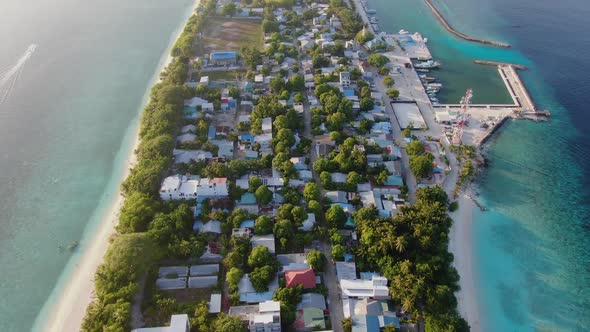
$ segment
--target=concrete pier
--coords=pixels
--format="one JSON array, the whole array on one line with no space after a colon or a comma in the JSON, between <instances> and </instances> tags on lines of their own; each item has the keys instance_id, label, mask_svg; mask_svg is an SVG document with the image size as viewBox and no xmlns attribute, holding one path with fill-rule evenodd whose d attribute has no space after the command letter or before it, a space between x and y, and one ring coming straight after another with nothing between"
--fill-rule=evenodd
<instances>
[{"instance_id":1,"label":"concrete pier","mask_svg":"<svg viewBox=\"0 0 590 332\"><path fill-rule=\"evenodd\" d=\"M472 37L464 34L456 30L448 23L444 17L438 10L430 0L424 0L427 5L445 28L448 31L462 39L469 41L476 42L489 45L506 48L512 47L510 44L494 41Z\"/></svg>"}]
</instances>

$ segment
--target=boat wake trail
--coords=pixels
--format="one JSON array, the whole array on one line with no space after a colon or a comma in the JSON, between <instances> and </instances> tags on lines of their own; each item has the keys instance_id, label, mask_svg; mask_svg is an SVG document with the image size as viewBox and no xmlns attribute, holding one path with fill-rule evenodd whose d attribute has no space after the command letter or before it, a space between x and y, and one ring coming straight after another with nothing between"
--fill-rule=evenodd
<instances>
[{"instance_id":1,"label":"boat wake trail","mask_svg":"<svg viewBox=\"0 0 590 332\"><path fill-rule=\"evenodd\" d=\"M0 73L0 105L2 105L9 97L15 85L18 80L27 61L29 60L36 49L37 45L35 44L31 44L24 53L17 61L15 65L8 69Z\"/></svg>"}]
</instances>

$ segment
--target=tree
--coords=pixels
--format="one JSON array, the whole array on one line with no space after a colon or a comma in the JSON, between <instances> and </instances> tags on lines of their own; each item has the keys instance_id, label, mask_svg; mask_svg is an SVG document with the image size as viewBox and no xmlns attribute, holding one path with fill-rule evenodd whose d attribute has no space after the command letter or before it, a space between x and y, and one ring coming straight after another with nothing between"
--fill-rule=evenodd
<instances>
[{"instance_id":1,"label":"tree","mask_svg":"<svg viewBox=\"0 0 590 332\"><path fill-rule=\"evenodd\" d=\"M358 43L363 44L364 44L369 41L374 39L375 38L373 34L365 29L363 29L356 34L355 39Z\"/></svg>"},{"instance_id":2,"label":"tree","mask_svg":"<svg viewBox=\"0 0 590 332\"><path fill-rule=\"evenodd\" d=\"M297 74L290 77L288 82L290 87L290 90L293 91L300 92L304 90L305 88L305 81L303 76L299 74Z\"/></svg>"},{"instance_id":3,"label":"tree","mask_svg":"<svg viewBox=\"0 0 590 332\"><path fill-rule=\"evenodd\" d=\"M317 201L319 199L320 195L320 191L316 183L314 182L309 182L305 184L305 185L303 193L303 196L306 201L309 202L313 200Z\"/></svg>"},{"instance_id":4,"label":"tree","mask_svg":"<svg viewBox=\"0 0 590 332\"><path fill-rule=\"evenodd\" d=\"M285 89L286 84L284 79L280 77L274 77L272 78L271 78L269 86L272 92L276 93L280 93L281 91Z\"/></svg>"},{"instance_id":5,"label":"tree","mask_svg":"<svg viewBox=\"0 0 590 332\"><path fill-rule=\"evenodd\" d=\"M307 257L308 264L311 266L314 271L319 272L323 271L326 261L326 259L323 253L317 250L312 250L308 252Z\"/></svg>"},{"instance_id":6,"label":"tree","mask_svg":"<svg viewBox=\"0 0 590 332\"><path fill-rule=\"evenodd\" d=\"M368 62L373 66L380 68L386 65L391 60L385 56L381 54L375 53L368 56Z\"/></svg>"},{"instance_id":7,"label":"tree","mask_svg":"<svg viewBox=\"0 0 590 332\"><path fill-rule=\"evenodd\" d=\"M149 222L153 219L160 206L159 202L147 195L139 192L133 192L130 196L126 198L120 212L119 223L117 226L117 230L121 233L142 232L146 230Z\"/></svg>"},{"instance_id":8,"label":"tree","mask_svg":"<svg viewBox=\"0 0 590 332\"><path fill-rule=\"evenodd\" d=\"M228 315L224 313L220 313L214 321L211 327L211 331L223 331L242 332L246 332L247 330L239 317L234 315Z\"/></svg>"},{"instance_id":9,"label":"tree","mask_svg":"<svg viewBox=\"0 0 590 332\"><path fill-rule=\"evenodd\" d=\"M391 88L387 90L386 93L389 97L393 99L397 99L399 96L399 91L397 89Z\"/></svg>"},{"instance_id":10,"label":"tree","mask_svg":"<svg viewBox=\"0 0 590 332\"><path fill-rule=\"evenodd\" d=\"M332 187L333 183L332 182L331 175L332 174L326 171L322 171L320 174L320 181L324 189L328 189Z\"/></svg>"},{"instance_id":11,"label":"tree","mask_svg":"<svg viewBox=\"0 0 590 332\"><path fill-rule=\"evenodd\" d=\"M375 178L375 180L376 184L381 185L382 185L387 181L388 175L388 174L386 170L382 170Z\"/></svg>"},{"instance_id":12,"label":"tree","mask_svg":"<svg viewBox=\"0 0 590 332\"><path fill-rule=\"evenodd\" d=\"M341 323L342 323L342 328L344 332L352 332L353 322L351 317L349 317L344 319L343 319Z\"/></svg>"},{"instance_id":13,"label":"tree","mask_svg":"<svg viewBox=\"0 0 590 332\"><path fill-rule=\"evenodd\" d=\"M254 229L254 233L258 235L263 235L272 233L273 228L273 224L271 218L265 215L260 215L255 221Z\"/></svg>"},{"instance_id":14,"label":"tree","mask_svg":"<svg viewBox=\"0 0 590 332\"><path fill-rule=\"evenodd\" d=\"M411 156L409 162L410 164L410 168L414 174L418 178L425 178L430 176L433 170L432 160L426 156Z\"/></svg>"},{"instance_id":15,"label":"tree","mask_svg":"<svg viewBox=\"0 0 590 332\"><path fill-rule=\"evenodd\" d=\"M257 176L253 176L248 179L249 191L249 192L253 193L256 192L259 187L263 185L263 183L261 179Z\"/></svg>"},{"instance_id":16,"label":"tree","mask_svg":"<svg viewBox=\"0 0 590 332\"><path fill-rule=\"evenodd\" d=\"M312 58L312 62L313 68L319 68L326 67L330 65L330 60L326 57L321 54L315 54Z\"/></svg>"},{"instance_id":17,"label":"tree","mask_svg":"<svg viewBox=\"0 0 590 332\"><path fill-rule=\"evenodd\" d=\"M267 205L271 202L273 197L273 193L267 188L267 186L262 185L255 191L255 195L256 197L258 202L262 205Z\"/></svg>"},{"instance_id":18,"label":"tree","mask_svg":"<svg viewBox=\"0 0 590 332\"><path fill-rule=\"evenodd\" d=\"M221 9L221 14L227 16L231 16L235 15L237 8L235 4L233 3L227 3L223 5Z\"/></svg>"},{"instance_id":19,"label":"tree","mask_svg":"<svg viewBox=\"0 0 590 332\"><path fill-rule=\"evenodd\" d=\"M374 106L374 102L373 99L369 98L362 98L360 101L360 105L361 111L366 112L370 111L372 110Z\"/></svg>"},{"instance_id":20,"label":"tree","mask_svg":"<svg viewBox=\"0 0 590 332\"><path fill-rule=\"evenodd\" d=\"M321 212L321 207L318 201L314 200L310 200L312 201L308 201L308 210L316 214L317 217L320 212Z\"/></svg>"},{"instance_id":21,"label":"tree","mask_svg":"<svg viewBox=\"0 0 590 332\"><path fill-rule=\"evenodd\" d=\"M211 323L209 319L209 307L206 301L201 301L197 306L194 313L194 317L190 321L192 328L196 328L197 331L204 332L209 332Z\"/></svg>"},{"instance_id":22,"label":"tree","mask_svg":"<svg viewBox=\"0 0 590 332\"><path fill-rule=\"evenodd\" d=\"M272 255L267 247L261 245L257 245L259 246L254 247L248 257L248 263L249 267L253 269L259 267L265 266L274 261Z\"/></svg>"},{"instance_id":23,"label":"tree","mask_svg":"<svg viewBox=\"0 0 590 332\"><path fill-rule=\"evenodd\" d=\"M346 222L346 214L340 205L334 204L326 211L325 215L325 219L329 227L334 228L339 228L343 227L345 222Z\"/></svg>"},{"instance_id":24,"label":"tree","mask_svg":"<svg viewBox=\"0 0 590 332\"><path fill-rule=\"evenodd\" d=\"M240 97L240 89L237 87L232 85L228 87L228 93L232 98L237 99Z\"/></svg>"},{"instance_id":25,"label":"tree","mask_svg":"<svg viewBox=\"0 0 590 332\"><path fill-rule=\"evenodd\" d=\"M266 265L261 267L257 267L252 270L249 275L250 280L254 288L258 292L263 292L268 291L268 285L275 276L276 272L274 271L273 267L269 265Z\"/></svg>"},{"instance_id":26,"label":"tree","mask_svg":"<svg viewBox=\"0 0 590 332\"><path fill-rule=\"evenodd\" d=\"M331 131L329 135L330 139L337 145L342 143L344 139L344 134L343 136L342 132L336 131Z\"/></svg>"},{"instance_id":27,"label":"tree","mask_svg":"<svg viewBox=\"0 0 590 332\"><path fill-rule=\"evenodd\" d=\"M293 99L294 102L297 103L303 103L305 101L305 97L302 92L297 92L299 93L296 93Z\"/></svg>"},{"instance_id":28,"label":"tree","mask_svg":"<svg viewBox=\"0 0 590 332\"><path fill-rule=\"evenodd\" d=\"M391 88L395 83L394 79L392 77L388 76L387 76L383 79L383 83L387 88Z\"/></svg>"},{"instance_id":29,"label":"tree","mask_svg":"<svg viewBox=\"0 0 590 332\"><path fill-rule=\"evenodd\" d=\"M356 172L354 171L350 171L352 172L349 172L346 179L346 183L350 186L355 188L356 190L356 185L360 183L362 180L362 176Z\"/></svg>"},{"instance_id":30,"label":"tree","mask_svg":"<svg viewBox=\"0 0 590 332\"><path fill-rule=\"evenodd\" d=\"M422 202L432 202L430 203L438 202L443 206L448 204L448 196L444 190L439 186L435 186L433 187L424 187L420 188L416 191L416 195L417 201Z\"/></svg>"},{"instance_id":31,"label":"tree","mask_svg":"<svg viewBox=\"0 0 590 332\"><path fill-rule=\"evenodd\" d=\"M337 244L332 246L331 253L332 258L336 261L343 261L345 252L344 247L341 245Z\"/></svg>"},{"instance_id":32,"label":"tree","mask_svg":"<svg viewBox=\"0 0 590 332\"><path fill-rule=\"evenodd\" d=\"M425 152L425 148L423 144L419 141L416 140L412 141L406 145L406 150L409 155L412 155L417 156L421 155Z\"/></svg>"},{"instance_id":33,"label":"tree","mask_svg":"<svg viewBox=\"0 0 590 332\"><path fill-rule=\"evenodd\" d=\"M293 226L290 220L284 219L277 222L276 222L273 228L273 232L278 239L289 239L293 237L294 233Z\"/></svg>"},{"instance_id":34,"label":"tree","mask_svg":"<svg viewBox=\"0 0 590 332\"><path fill-rule=\"evenodd\" d=\"M243 275L244 274L242 270L236 267L232 267L227 273L226 275L226 279L228 283L231 287L231 285L237 286Z\"/></svg>"},{"instance_id":35,"label":"tree","mask_svg":"<svg viewBox=\"0 0 590 332\"><path fill-rule=\"evenodd\" d=\"M300 206L295 206L292 210L291 212L293 217L293 222L297 225L302 225L303 223L307 218L307 214L305 210L305 209Z\"/></svg>"}]
</instances>

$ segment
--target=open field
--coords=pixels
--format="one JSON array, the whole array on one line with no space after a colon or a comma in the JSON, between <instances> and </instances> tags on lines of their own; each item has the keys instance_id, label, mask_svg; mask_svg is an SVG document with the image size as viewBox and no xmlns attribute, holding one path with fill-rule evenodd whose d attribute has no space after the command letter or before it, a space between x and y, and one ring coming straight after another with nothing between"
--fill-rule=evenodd
<instances>
[{"instance_id":1,"label":"open field","mask_svg":"<svg viewBox=\"0 0 590 332\"><path fill-rule=\"evenodd\" d=\"M203 33L201 54L207 54L213 51L237 51L244 46L249 46L259 48L262 46L263 38L261 20L253 20L222 18L213 18L207 25Z\"/></svg>"}]
</instances>

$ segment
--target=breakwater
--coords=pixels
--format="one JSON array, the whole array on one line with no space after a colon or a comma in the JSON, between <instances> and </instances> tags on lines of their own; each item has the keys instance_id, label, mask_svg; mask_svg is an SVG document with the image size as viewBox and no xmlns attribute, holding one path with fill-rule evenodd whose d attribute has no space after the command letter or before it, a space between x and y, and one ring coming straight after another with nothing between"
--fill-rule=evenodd
<instances>
[{"instance_id":1,"label":"breakwater","mask_svg":"<svg viewBox=\"0 0 590 332\"><path fill-rule=\"evenodd\" d=\"M473 62L476 64L484 65L499 66L511 66L515 68L516 69L522 70L526 70L528 69L526 66L518 64L502 62L485 60L474 60Z\"/></svg>"},{"instance_id":2,"label":"breakwater","mask_svg":"<svg viewBox=\"0 0 590 332\"><path fill-rule=\"evenodd\" d=\"M494 41L472 37L464 34L454 29L447 21L434 5L431 0L424 0L427 5L445 28L445 29L458 37L468 41L477 42L483 44L489 45L506 48L510 48L511 46L510 44Z\"/></svg>"}]
</instances>

